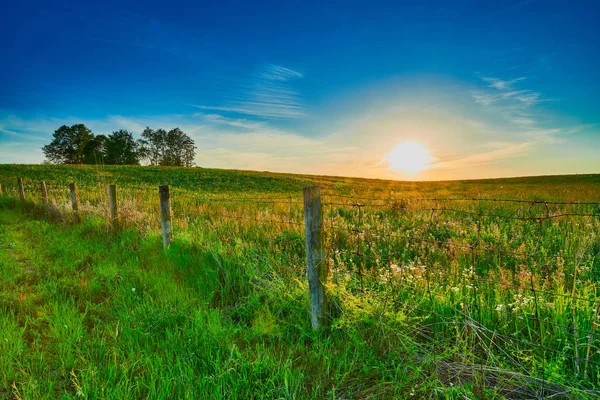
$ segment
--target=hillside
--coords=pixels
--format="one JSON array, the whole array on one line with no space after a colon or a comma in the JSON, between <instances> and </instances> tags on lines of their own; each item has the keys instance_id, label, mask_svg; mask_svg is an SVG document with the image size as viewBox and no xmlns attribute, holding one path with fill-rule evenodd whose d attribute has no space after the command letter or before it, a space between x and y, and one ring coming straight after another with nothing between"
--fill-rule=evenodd
<instances>
[{"instance_id":1,"label":"hillside","mask_svg":"<svg viewBox=\"0 0 600 400\"><path fill-rule=\"evenodd\" d=\"M405 182L192 168L34 166L0 165L0 336L0 398L282 398L286 399L443 398L594 398L600 395L600 344L597 287L600 271L600 175L557 176L450 182ZM302 187L322 185L322 242L327 273L324 284L328 299L327 324L316 331L310 324ZM157 185L170 184L174 242L163 250ZM107 185L117 184L118 220L110 221ZM78 185L79 211L73 212L67 184ZM25 201L19 199L16 177L23 177ZM47 204L42 203L39 181L47 182Z\"/></svg>"},{"instance_id":2,"label":"hillside","mask_svg":"<svg viewBox=\"0 0 600 400\"><path fill-rule=\"evenodd\" d=\"M531 198L537 196L551 195L562 200L598 200L600 196L600 174L567 175L473 180L429 182L394 181L370 179L304 175L251 171L196 168L121 166L20 165L0 165L0 177L5 185L11 183L11 179L18 176L34 181L43 180L65 186L75 181L80 185L98 185L117 184L125 186L140 185L155 186L168 184L176 188L213 194L224 193L300 193L303 187L314 185L320 185L334 193L350 195L371 195L378 198L390 195L401 197L432 196L448 197L452 196L495 197L520 197Z\"/></svg>"}]
</instances>

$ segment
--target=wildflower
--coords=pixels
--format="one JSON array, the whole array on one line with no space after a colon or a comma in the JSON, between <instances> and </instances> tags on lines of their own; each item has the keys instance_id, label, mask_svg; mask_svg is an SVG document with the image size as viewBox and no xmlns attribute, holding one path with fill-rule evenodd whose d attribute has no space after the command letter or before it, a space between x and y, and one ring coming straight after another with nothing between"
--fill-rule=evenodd
<instances>
[{"instance_id":1,"label":"wildflower","mask_svg":"<svg viewBox=\"0 0 600 400\"><path fill-rule=\"evenodd\" d=\"M457 287L452 287L451 290L455 291L453 292L458 292L460 289Z\"/></svg>"},{"instance_id":2,"label":"wildflower","mask_svg":"<svg viewBox=\"0 0 600 400\"><path fill-rule=\"evenodd\" d=\"M505 306L502 304L498 304L496 308L495 307L495 311L499 312L503 311L503 310Z\"/></svg>"},{"instance_id":3,"label":"wildflower","mask_svg":"<svg viewBox=\"0 0 600 400\"><path fill-rule=\"evenodd\" d=\"M136 291L136 290L135 286L134 288L131 289L133 293L134 292Z\"/></svg>"}]
</instances>

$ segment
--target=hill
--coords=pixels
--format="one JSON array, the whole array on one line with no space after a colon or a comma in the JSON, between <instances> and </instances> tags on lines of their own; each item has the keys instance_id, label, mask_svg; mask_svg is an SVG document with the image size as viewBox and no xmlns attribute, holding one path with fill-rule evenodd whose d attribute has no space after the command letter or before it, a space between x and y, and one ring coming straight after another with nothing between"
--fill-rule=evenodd
<instances>
[{"instance_id":1,"label":"hill","mask_svg":"<svg viewBox=\"0 0 600 400\"><path fill-rule=\"evenodd\" d=\"M592 398L598 396L600 369L597 284L600 277L600 175L557 176L446 182L406 182L194 168L106 167L0 165L0 336L0 398L320 398L343 399L382 398ZM328 270L323 281L328 300L327 325L316 331L310 325L302 187L321 185L323 266ZM166 251L162 245L157 185L170 184L174 241ZM118 219L111 222L107 187L117 184ZM68 183L78 184L79 210L72 210ZM15 177L23 178L25 201L20 201ZM46 181L48 194L44 205L38 182Z\"/></svg>"}]
</instances>

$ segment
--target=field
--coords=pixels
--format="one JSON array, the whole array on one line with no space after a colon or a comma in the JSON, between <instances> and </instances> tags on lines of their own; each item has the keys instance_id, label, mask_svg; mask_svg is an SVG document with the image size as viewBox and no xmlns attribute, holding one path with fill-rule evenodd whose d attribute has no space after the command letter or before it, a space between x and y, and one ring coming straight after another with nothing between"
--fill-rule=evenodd
<instances>
[{"instance_id":1,"label":"field","mask_svg":"<svg viewBox=\"0 0 600 400\"><path fill-rule=\"evenodd\" d=\"M600 335L596 332L600 302L600 175L555 176L490 180L420 183L190 168L34 166L0 165L0 351L0 398L282 398L286 399L443 398L592 398L600 396ZM321 185L330 325L314 331L310 322L303 214L302 187ZM171 185L174 243L163 251L160 231L158 185ZM117 184L120 221L109 224L108 184ZM68 184L78 184L80 213L71 211ZM19 202L16 177L23 177L26 203ZM39 181L47 182L48 204L43 206Z\"/></svg>"}]
</instances>

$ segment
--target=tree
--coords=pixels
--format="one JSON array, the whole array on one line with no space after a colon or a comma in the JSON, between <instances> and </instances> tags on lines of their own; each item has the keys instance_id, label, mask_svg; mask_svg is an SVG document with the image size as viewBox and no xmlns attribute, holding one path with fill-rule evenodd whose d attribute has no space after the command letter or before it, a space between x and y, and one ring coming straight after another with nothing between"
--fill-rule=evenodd
<instances>
[{"instance_id":1,"label":"tree","mask_svg":"<svg viewBox=\"0 0 600 400\"><path fill-rule=\"evenodd\" d=\"M195 150L196 148L193 140L185 133L178 128L175 128L167 132L163 129L153 130L147 127L142 134L142 152L145 158L149 161L151 165L170 166L185 166L190 167L194 164Z\"/></svg>"},{"instance_id":2,"label":"tree","mask_svg":"<svg viewBox=\"0 0 600 400\"><path fill-rule=\"evenodd\" d=\"M193 166L196 148L192 139L186 134L178 128L175 128L167 132L166 139L166 154L162 165L173 166L182 166L189 167Z\"/></svg>"},{"instance_id":3,"label":"tree","mask_svg":"<svg viewBox=\"0 0 600 400\"><path fill-rule=\"evenodd\" d=\"M92 138L84 147L83 152L83 162L86 164L102 164L104 156L104 144L106 140L106 136L102 135L97 135Z\"/></svg>"},{"instance_id":4,"label":"tree","mask_svg":"<svg viewBox=\"0 0 600 400\"><path fill-rule=\"evenodd\" d=\"M142 145L142 150L144 158L148 160L151 166L160 165L165 153L165 147L166 131L163 129L154 130L146 126L146 129L141 133L142 139L141 141Z\"/></svg>"},{"instance_id":5,"label":"tree","mask_svg":"<svg viewBox=\"0 0 600 400\"><path fill-rule=\"evenodd\" d=\"M51 163L74 164L81 164L85 162L86 150L86 146L94 137L92 131L82 124L77 124L70 127L63 125L54 132L52 143L45 145L42 149L46 157Z\"/></svg>"},{"instance_id":6,"label":"tree","mask_svg":"<svg viewBox=\"0 0 600 400\"><path fill-rule=\"evenodd\" d=\"M140 160L142 155L140 151L141 143L135 140L132 133L125 130L119 130L111 133L104 142L104 161L106 164L125 165L139 165Z\"/></svg>"},{"instance_id":7,"label":"tree","mask_svg":"<svg viewBox=\"0 0 600 400\"><path fill-rule=\"evenodd\" d=\"M178 128L167 131L163 129L154 130L148 127L142 132L142 139L136 141L132 133L126 130L113 131L108 137L101 135L96 136L83 123L70 126L63 125L54 132L52 142L42 148L48 163L73 164L100 164L138 165L142 159L148 160L151 165L170 166L190 166L194 165L195 149L194 141L185 133Z\"/></svg>"}]
</instances>

